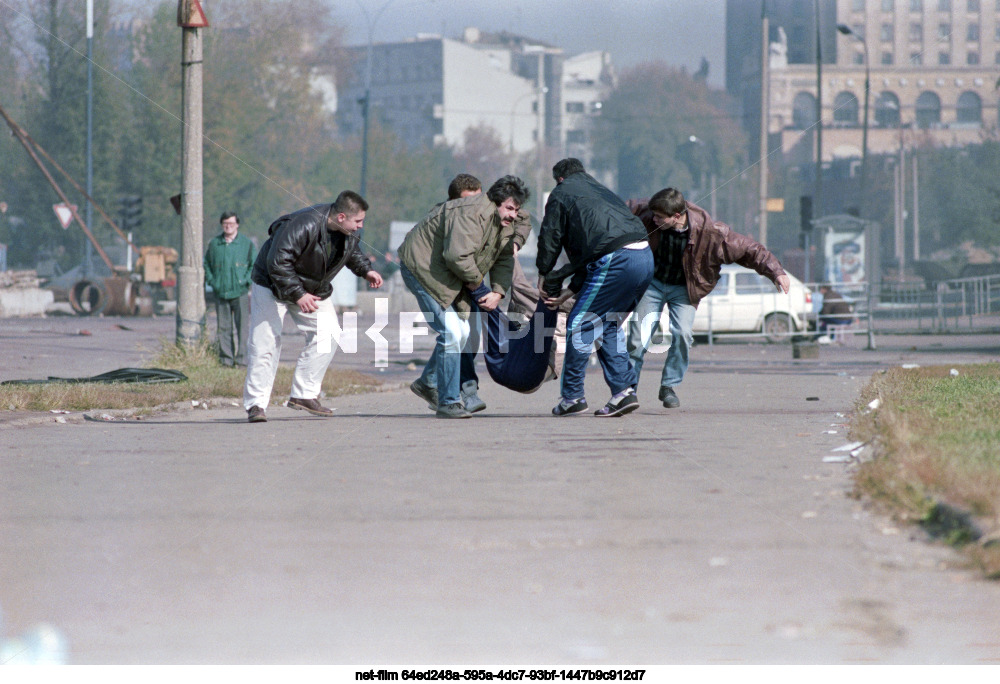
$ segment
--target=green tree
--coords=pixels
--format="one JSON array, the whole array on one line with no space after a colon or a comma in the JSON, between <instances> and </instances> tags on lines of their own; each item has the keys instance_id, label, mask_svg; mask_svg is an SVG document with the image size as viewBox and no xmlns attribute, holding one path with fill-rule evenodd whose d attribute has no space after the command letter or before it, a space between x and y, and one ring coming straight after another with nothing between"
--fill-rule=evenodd
<instances>
[{"instance_id":1,"label":"green tree","mask_svg":"<svg viewBox=\"0 0 1000 684\"><path fill-rule=\"evenodd\" d=\"M623 72L615 89L605 98L601 115L597 120L594 144L596 167L617 173L619 194L626 197L647 196L664 187L673 186L685 191L704 184L704 174L713 173L724 180L734 177L740 170L746 145L737 122L728 112L728 98L722 91L710 89L703 80L696 80L684 70L671 67L661 62L648 62ZM692 136L701 142L692 147Z\"/></svg>"}]
</instances>

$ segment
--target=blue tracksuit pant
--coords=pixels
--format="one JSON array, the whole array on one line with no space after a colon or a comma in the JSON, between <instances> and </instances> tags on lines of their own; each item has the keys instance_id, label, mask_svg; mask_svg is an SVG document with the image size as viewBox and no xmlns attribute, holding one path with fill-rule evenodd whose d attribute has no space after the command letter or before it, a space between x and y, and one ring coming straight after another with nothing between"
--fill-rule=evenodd
<instances>
[{"instance_id":1,"label":"blue tracksuit pant","mask_svg":"<svg viewBox=\"0 0 1000 684\"><path fill-rule=\"evenodd\" d=\"M647 246L641 249L622 248L587 265L587 277L567 321L567 341L561 385L561 396L568 400L583 398L586 368L593 344L598 337L601 342L597 353L607 383L613 395L636 383L637 377L629 358L622 323L635 308L653 278L654 264L651 250Z\"/></svg>"}]
</instances>

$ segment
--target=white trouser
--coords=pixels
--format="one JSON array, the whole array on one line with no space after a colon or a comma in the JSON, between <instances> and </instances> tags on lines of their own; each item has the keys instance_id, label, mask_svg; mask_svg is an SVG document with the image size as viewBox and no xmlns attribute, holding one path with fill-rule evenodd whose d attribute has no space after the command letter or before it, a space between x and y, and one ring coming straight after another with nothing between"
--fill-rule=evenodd
<instances>
[{"instance_id":1,"label":"white trouser","mask_svg":"<svg viewBox=\"0 0 1000 684\"><path fill-rule=\"evenodd\" d=\"M270 290L253 283L251 291L250 326L247 372L243 398L245 410L258 406L264 408L268 406L281 352L281 337L285 313L290 314L298 329L305 334L305 345L297 360L293 377L290 397L314 399L319 397L322 380L333 357L337 344L337 339L331 340L329 345L320 345L317 333L318 319L322 316L337 316L331 297L318 302L318 311L311 313L302 313L297 305L277 300ZM321 352L320 348L326 349L330 351ZM324 326L325 331L332 326Z\"/></svg>"}]
</instances>

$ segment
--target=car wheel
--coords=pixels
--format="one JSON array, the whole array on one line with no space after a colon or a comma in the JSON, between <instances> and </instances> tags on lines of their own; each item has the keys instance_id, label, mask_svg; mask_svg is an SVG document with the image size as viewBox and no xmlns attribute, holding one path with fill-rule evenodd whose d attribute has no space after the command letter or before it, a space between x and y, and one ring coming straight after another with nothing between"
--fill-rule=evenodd
<instances>
[{"instance_id":1,"label":"car wheel","mask_svg":"<svg viewBox=\"0 0 1000 684\"><path fill-rule=\"evenodd\" d=\"M791 334L794 330L791 318L788 314L780 313L772 313L765 318L762 331L768 342L775 343L789 343L791 340Z\"/></svg>"}]
</instances>

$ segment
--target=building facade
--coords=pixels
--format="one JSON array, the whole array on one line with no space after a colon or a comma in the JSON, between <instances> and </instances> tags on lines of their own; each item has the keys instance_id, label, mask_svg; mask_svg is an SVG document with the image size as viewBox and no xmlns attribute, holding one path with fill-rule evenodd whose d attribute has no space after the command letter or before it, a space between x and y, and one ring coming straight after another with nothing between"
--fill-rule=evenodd
<instances>
[{"instance_id":1,"label":"building facade","mask_svg":"<svg viewBox=\"0 0 1000 684\"><path fill-rule=\"evenodd\" d=\"M459 41L434 35L420 35L409 41L372 45L370 100L370 115L393 128L402 139L414 146L463 145L465 132L470 128L486 126L494 130L512 155L534 151L539 143L559 146L563 137L561 96L562 50L507 34L485 34L470 27ZM349 135L362 131L368 46L349 47L353 67L338 87L337 110L341 129Z\"/></svg>"}]
</instances>

